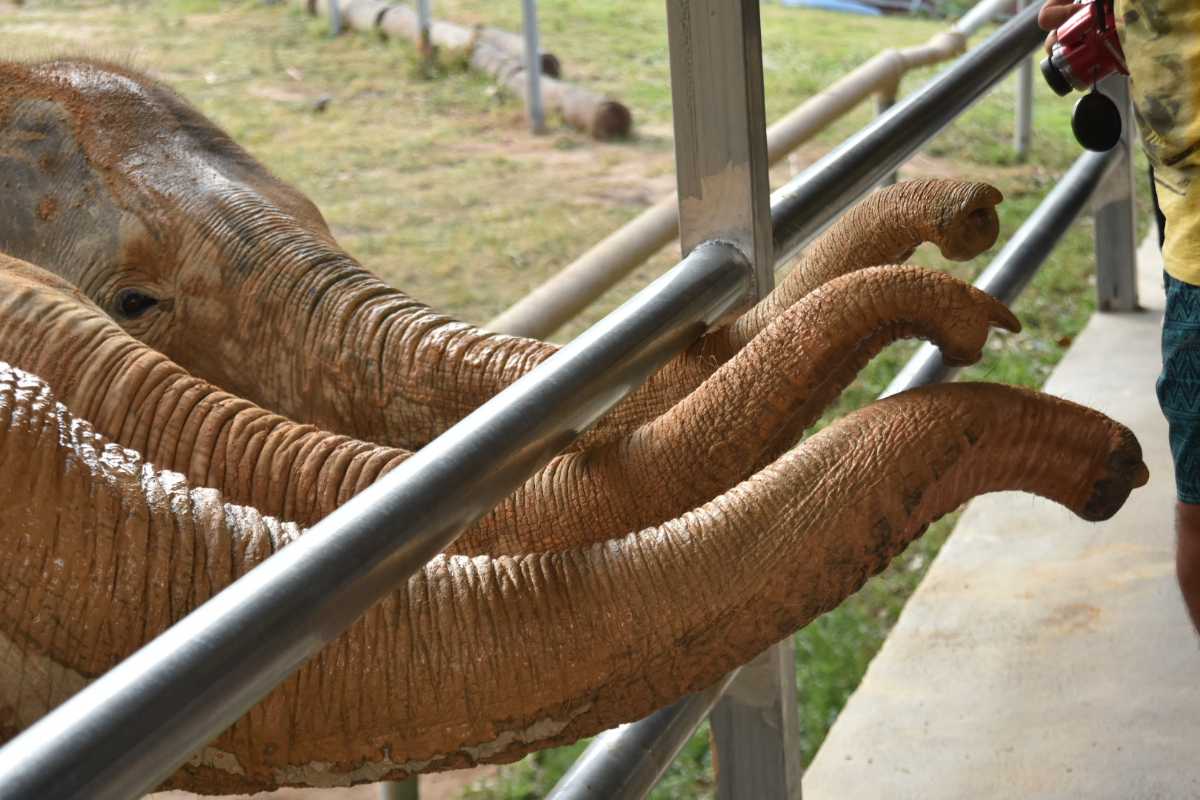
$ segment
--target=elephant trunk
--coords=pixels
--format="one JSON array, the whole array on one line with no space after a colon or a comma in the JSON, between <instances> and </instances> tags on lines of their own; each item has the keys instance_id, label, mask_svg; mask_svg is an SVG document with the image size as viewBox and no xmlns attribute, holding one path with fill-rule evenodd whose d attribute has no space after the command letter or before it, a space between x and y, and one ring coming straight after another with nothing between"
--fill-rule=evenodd
<instances>
[{"instance_id":1,"label":"elephant trunk","mask_svg":"<svg viewBox=\"0 0 1200 800\"><path fill-rule=\"evenodd\" d=\"M992 325L1017 332L1020 323L999 301L946 274L917 267L870 268L831 281L800 300L679 403L632 434L590 450L565 454L506 501L497 513L481 521L480 534L489 554L552 550L604 539L675 517L735 485L790 447L881 348L901 337L913 336L934 341L952 363L976 362ZM490 538L490 522L515 517L529 521L518 539ZM569 532L553 524L567 509L581 524ZM481 539L473 538L463 545L477 547ZM541 531L553 538L537 539Z\"/></svg>"},{"instance_id":2,"label":"elephant trunk","mask_svg":"<svg viewBox=\"0 0 1200 800\"><path fill-rule=\"evenodd\" d=\"M804 430L879 347L908 332L935 340L953 361L975 361L992 323L1015 329L1018 323L999 302L945 274L912 267L870 269L832 282L798 303L675 408L631 434L604 445L560 457L469 530L455 546L454 552L497 554L542 551L602 540L669 519L720 493L778 454L778 430ZM62 388L60 399L118 443L137 450L158 467L181 471L193 485L219 489L230 502L252 505L265 513L304 524L314 523L409 455L409 451L379 447L292 422L209 385L130 337L107 318L38 269L13 263L1 278L9 304L0 307L3 348L0 356ZM67 333L84 334L82 345Z\"/></svg>"},{"instance_id":3,"label":"elephant trunk","mask_svg":"<svg viewBox=\"0 0 1200 800\"><path fill-rule=\"evenodd\" d=\"M536 340L487 332L438 313L378 280L324 235L304 229L284 215L264 210L259 201L242 201L231 190L221 215L238 221L229 227L270 247L240 293L247 301L239 319L238 342L256 342L251 352L265 360L252 370L231 370L228 364L204 365L197 373L288 417L351 436L415 451L557 351L557 346ZM611 441L657 416L693 390L775 318L818 285L858 267L903 262L917 245L929 239L956 258L970 258L995 240L997 191L983 184L936 180L909 182L877 193L856 207L826 235L780 288L731 327L704 337L668 364L582 437L580 448ZM291 341L302 356L280 358L280 345Z\"/></svg>"},{"instance_id":4,"label":"elephant trunk","mask_svg":"<svg viewBox=\"0 0 1200 800\"><path fill-rule=\"evenodd\" d=\"M656 527L593 546L519 557L438 556L175 774L172 785L213 793L378 780L483 761L507 761L536 748L574 739L641 715L702 687L843 600L936 519L977 493L1018 488L1050 497L1091 520L1111 515L1147 474L1131 432L1093 411L1033 392L986 385L951 385L906 392L839 421L756 476L694 511ZM6 371L0 385L0 535L4 552L28 554L0 561L0 577L10 590L0 601L0 645L16 669L0 675L0 713L21 728L301 532L142 465L136 454L105 445L28 377Z\"/></svg>"},{"instance_id":5,"label":"elephant trunk","mask_svg":"<svg viewBox=\"0 0 1200 800\"><path fill-rule=\"evenodd\" d=\"M400 678L405 685L438 682L438 696L409 718L415 735L390 750L447 766L514 755L585 735L641 716L703 686L841 602L880 570L932 521L979 493L1015 488L1047 496L1090 520L1108 516L1147 475L1136 440L1127 429L1088 409L1032 392L985 385L953 385L917 390L878 404L838 422L759 474L693 512L645 531L584 549L507 559L442 558L427 567L424 585L410 584L408 598L433 597L419 630L440 631L469 619L463 650L435 650L446 659ZM451 752L433 743L441 729L499 717L507 721ZM492 756L486 748L507 735L512 745ZM461 658L473 666L463 672L452 668ZM443 635L434 641L452 649Z\"/></svg>"},{"instance_id":6,"label":"elephant trunk","mask_svg":"<svg viewBox=\"0 0 1200 800\"><path fill-rule=\"evenodd\" d=\"M783 310L821 284L852 271L871 266L904 263L921 243L933 242L947 259L966 261L990 248L998 236L999 222L995 207L1003 198L999 191L985 183L932 179L905 181L876 191L837 219L806 251L778 288L735 322L728 331L729 346L736 349L752 338Z\"/></svg>"},{"instance_id":7,"label":"elephant trunk","mask_svg":"<svg viewBox=\"0 0 1200 800\"><path fill-rule=\"evenodd\" d=\"M295 238L261 270L264 279L247 285L248 307L286 310L268 319L247 312L238 342L255 342L251 357L264 359L251 370L243 370L243 379L217 379L229 373L228 365L206 365L196 371L236 393L291 418L354 437L416 451L558 351L559 346L538 340L489 332L437 312L379 280L335 246L295 230ZM660 412L700 383L720 362L703 355L678 358L596 425L580 446L620 436ZM280 357L280 342L294 342L300 357ZM195 362L195 357L180 351L182 363ZM310 240L304 248L296 248L296 241Z\"/></svg>"},{"instance_id":8,"label":"elephant trunk","mask_svg":"<svg viewBox=\"0 0 1200 800\"><path fill-rule=\"evenodd\" d=\"M114 442L136 451L160 468L178 471L193 485L219 489L227 500L264 509L271 515L311 525L410 455L408 451L369 444L293 422L189 374L165 356L132 338L70 285L33 266L0 257L0 359L38 376L58 392L58 399Z\"/></svg>"}]
</instances>

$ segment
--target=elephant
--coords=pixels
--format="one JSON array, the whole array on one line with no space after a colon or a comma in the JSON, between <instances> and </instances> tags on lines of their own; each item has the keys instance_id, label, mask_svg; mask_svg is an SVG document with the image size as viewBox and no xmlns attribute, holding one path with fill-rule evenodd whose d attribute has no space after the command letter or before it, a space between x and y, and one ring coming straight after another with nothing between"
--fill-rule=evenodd
<instances>
[{"instance_id":1,"label":"elephant","mask_svg":"<svg viewBox=\"0 0 1200 800\"><path fill-rule=\"evenodd\" d=\"M976 360L991 327L1020 328L1004 305L945 274L893 264L930 239L949 257L970 257L995 241L999 193L981 183L923 181L878 192L827 231L772 296L699 341L614 411L579 447L556 458L506 501L183 766L167 785L210 794L366 782L513 758L636 718L703 686L841 602L937 518L978 493L1013 488L1045 495L1087 519L1107 519L1148 476L1134 434L1095 411L1031 391L979 383L904 392L841 419L793 449L795 440L879 348L902 335L930 338L952 362ZM0 355L0 554L0 670L0 743L7 740L272 553L471 409L554 352L553 345L480 331L435 313L378 280L339 249L315 206L266 170L166 87L123 67L79 59L35 64L0 63L0 181Z\"/></svg>"},{"instance_id":2,"label":"elephant","mask_svg":"<svg viewBox=\"0 0 1200 800\"><path fill-rule=\"evenodd\" d=\"M376 278L338 246L319 211L302 193L278 179L169 88L127 67L95 60L66 59L36 63L0 62L0 168L5 190L0 196L0 251L45 268L74 284L132 334L195 375L289 418L378 443L415 450L556 351L554 344L489 333L439 314ZM802 296L830 279L863 267L903 262L922 241L934 241L948 258L969 259L991 246L997 236L999 191L982 183L927 180L910 182L879 192L833 226L773 293L730 324L709 333L667 365L583 436L581 448L627 434L677 404Z\"/></svg>"}]
</instances>

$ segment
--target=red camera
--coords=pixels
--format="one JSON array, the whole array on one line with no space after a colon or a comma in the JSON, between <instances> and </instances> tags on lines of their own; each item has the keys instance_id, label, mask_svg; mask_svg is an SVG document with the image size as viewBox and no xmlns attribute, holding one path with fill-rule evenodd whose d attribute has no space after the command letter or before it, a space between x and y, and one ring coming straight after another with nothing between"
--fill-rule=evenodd
<instances>
[{"instance_id":1,"label":"red camera","mask_svg":"<svg viewBox=\"0 0 1200 800\"><path fill-rule=\"evenodd\" d=\"M1116 29L1113 4L1099 0L1087 0L1078 4L1080 9L1056 30L1057 39L1050 56L1041 62L1042 73L1050 87L1062 97L1074 90L1087 90L1099 80L1115 72L1129 75Z\"/></svg>"}]
</instances>

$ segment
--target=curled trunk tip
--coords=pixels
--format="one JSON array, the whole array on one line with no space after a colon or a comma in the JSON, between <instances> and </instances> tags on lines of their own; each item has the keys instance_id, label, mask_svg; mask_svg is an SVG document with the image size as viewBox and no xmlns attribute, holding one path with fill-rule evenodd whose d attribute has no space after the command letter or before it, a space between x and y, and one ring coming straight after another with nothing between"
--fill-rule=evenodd
<instances>
[{"instance_id":1,"label":"curled trunk tip","mask_svg":"<svg viewBox=\"0 0 1200 800\"><path fill-rule=\"evenodd\" d=\"M936 242L943 256L948 259L958 261L969 260L992 247L999 236L999 220L996 208L1003 199L1002 193L991 185L980 182L970 182L960 185L964 196L961 202L946 219L941 221L941 238Z\"/></svg>"},{"instance_id":2,"label":"curled trunk tip","mask_svg":"<svg viewBox=\"0 0 1200 800\"><path fill-rule=\"evenodd\" d=\"M1143 486L1149 481L1150 472L1143 460L1141 448L1135 436L1129 429L1122 427L1114 432L1112 445L1103 469L1092 484L1092 492L1078 513L1084 519L1090 521L1101 521L1109 519L1121 508L1133 489Z\"/></svg>"}]
</instances>

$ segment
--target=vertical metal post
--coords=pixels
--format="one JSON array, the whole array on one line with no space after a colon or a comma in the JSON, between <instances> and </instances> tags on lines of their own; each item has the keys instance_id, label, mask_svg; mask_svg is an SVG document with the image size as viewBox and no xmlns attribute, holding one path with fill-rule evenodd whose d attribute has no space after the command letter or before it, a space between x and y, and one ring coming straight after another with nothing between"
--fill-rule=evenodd
<instances>
[{"instance_id":1,"label":"vertical metal post","mask_svg":"<svg viewBox=\"0 0 1200 800\"><path fill-rule=\"evenodd\" d=\"M329 0L330 20L330 35L334 37L339 36L343 29L340 5L340 0Z\"/></svg>"},{"instance_id":2,"label":"vertical metal post","mask_svg":"<svg viewBox=\"0 0 1200 800\"><path fill-rule=\"evenodd\" d=\"M391 781L378 784L379 794L379 800L419 800L418 778L414 777L403 781Z\"/></svg>"},{"instance_id":3,"label":"vertical metal post","mask_svg":"<svg viewBox=\"0 0 1200 800\"><path fill-rule=\"evenodd\" d=\"M523 18L523 29L525 45L525 69L527 76L527 89L528 97L527 106L532 133L537 134L545 133L546 129L540 82L541 74L541 58L538 29L536 0L522 0Z\"/></svg>"},{"instance_id":4,"label":"vertical metal post","mask_svg":"<svg viewBox=\"0 0 1200 800\"><path fill-rule=\"evenodd\" d=\"M795 648L793 639L789 637L742 668L710 716L717 780L717 798L800 798L803 769L798 755L800 734L795 677Z\"/></svg>"},{"instance_id":5,"label":"vertical metal post","mask_svg":"<svg viewBox=\"0 0 1200 800\"><path fill-rule=\"evenodd\" d=\"M1136 135L1130 103L1127 78L1114 74L1098 83L1098 88L1115 102L1122 115L1122 138L1116 146L1120 151L1096 193L1094 231L1097 272L1098 309L1102 311L1132 311L1138 309L1136 274L1136 246L1133 159L1133 141Z\"/></svg>"},{"instance_id":6,"label":"vertical metal post","mask_svg":"<svg viewBox=\"0 0 1200 800\"><path fill-rule=\"evenodd\" d=\"M717 238L734 243L754 266L757 279L754 300L773 288L773 256L763 91L759 0L667 0L681 246L685 254L700 243ZM800 766L794 738L780 735L799 728L795 691L794 651L786 643L761 657L755 669L739 671L711 718L714 742L721 771L719 798L748 797L795 798L800 797Z\"/></svg>"},{"instance_id":7,"label":"vertical metal post","mask_svg":"<svg viewBox=\"0 0 1200 800\"><path fill-rule=\"evenodd\" d=\"M433 61L433 50L431 34L432 19L431 14L431 0L417 0L417 7L419 31L419 48L422 60L427 64Z\"/></svg>"},{"instance_id":8,"label":"vertical metal post","mask_svg":"<svg viewBox=\"0 0 1200 800\"><path fill-rule=\"evenodd\" d=\"M875 94L875 104L876 116L882 116L895 105L899 89L898 85L892 85ZM883 179L880 183L881 186L888 186L897 183L899 179L899 174L898 170L894 170Z\"/></svg>"},{"instance_id":9,"label":"vertical metal post","mask_svg":"<svg viewBox=\"0 0 1200 800\"><path fill-rule=\"evenodd\" d=\"M755 267L757 296L761 297L773 288L770 203L761 59L758 0L668 0L667 7L681 245L684 255L701 243L716 238L735 245Z\"/></svg>"},{"instance_id":10,"label":"vertical metal post","mask_svg":"<svg viewBox=\"0 0 1200 800\"><path fill-rule=\"evenodd\" d=\"M1033 100L1034 81L1033 64L1034 59L1031 57L1022 62L1017 72L1016 85L1015 116L1013 146L1017 160L1024 162L1027 158L1031 142L1032 130ZM1016 0L1017 12L1025 7L1025 0Z\"/></svg>"}]
</instances>

